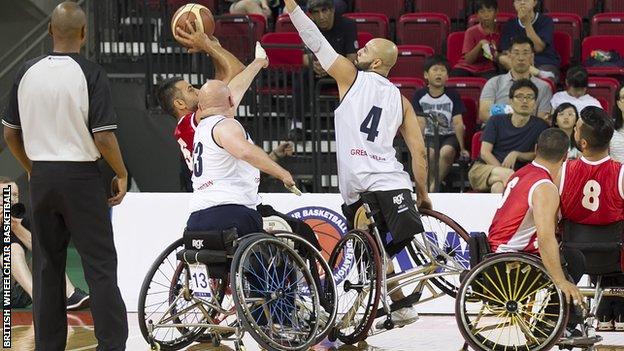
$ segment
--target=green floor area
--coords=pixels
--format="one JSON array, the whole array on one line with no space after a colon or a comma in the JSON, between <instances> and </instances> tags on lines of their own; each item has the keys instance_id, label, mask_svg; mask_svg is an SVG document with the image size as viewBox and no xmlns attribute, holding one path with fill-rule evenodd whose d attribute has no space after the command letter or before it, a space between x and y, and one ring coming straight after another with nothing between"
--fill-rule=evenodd
<instances>
[{"instance_id":1,"label":"green floor area","mask_svg":"<svg viewBox=\"0 0 624 351\"><path fill-rule=\"evenodd\" d=\"M82 265L80 256L74 246L70 245L67 250L67 254L66 273L74 286L81 289L89 294L88 286L84 277L84 273ZM33 309L31 304L28 308L17 308L13 310L17 311L27 311Z\"/></svg>"}]
</instances>

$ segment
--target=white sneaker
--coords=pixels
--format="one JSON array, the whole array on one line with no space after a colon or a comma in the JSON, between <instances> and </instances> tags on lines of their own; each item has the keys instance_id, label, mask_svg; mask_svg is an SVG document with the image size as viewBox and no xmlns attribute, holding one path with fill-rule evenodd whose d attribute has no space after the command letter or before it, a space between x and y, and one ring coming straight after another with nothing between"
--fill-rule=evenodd
<instances>
[{"instance_id":1,"label":"white sneaker","mask_svg":"<svg viewBox=\"0 0 624 351\"><path fill-rule=\"evenodd\" d=\"M597 325L597 330L600 331L612 331L614 328L612 321L599 321Z\"/></svg>"},{"instance_id":2,"label":"white sneaker","mask_svg":"<svg viewBox=\"0 0 624 351\"><path fill-rule=\"evenodd\" d=\"M624 320L620 319L618 320L620 321L614 321L614 330L617 331L624 331Z\"/></svg>"},{"instance_id":3,"label":"white sneaker","mask_svg":"<svg viewBox=\"0 0 624 351\"><path fill-rule=\"evenodd\" d=\"M413 323L417 321L419 317L416 309L412 306L408 307L402 308L396 311L392 312L391 316L395 327L401 327ZM383 318L378 322L376 324L376 329L385 329L384 326L385 318Z\"/></svg>"}]
</instances>

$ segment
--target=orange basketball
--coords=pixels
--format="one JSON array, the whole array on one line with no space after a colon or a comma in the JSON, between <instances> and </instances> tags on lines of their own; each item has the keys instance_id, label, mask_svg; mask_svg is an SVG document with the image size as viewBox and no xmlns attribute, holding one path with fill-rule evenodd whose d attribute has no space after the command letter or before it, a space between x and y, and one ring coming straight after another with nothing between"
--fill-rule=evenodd
<instances>
[{"instance_id":1,"label":"orange basketball","mask_svg":"<svg viewBox=\"0 0 624 351\"><path fill-rule=\"evenodd\" d=\"M322 249L322 254L325 259L328 260L330 256L332 251L338 242L341 238L341 236L337 229L329 223L323 220L315 219L306 219L305 222L312 228L316 235L318 239Z\"/></svg>"},{"instance_id":2,"label":"orange basketball","mask_svg":"<svg viewBox=\"0 0 624 351\"><path fill-rule=\"evenodd\" d=\"M189 21L195 30L202 31L210 37L214 32L215 23L211 11L205 6L193 3L189 3L179 8L174 14L172 18L171 25L172 34L177 41L180 41L176 31L176 27L179 27L184 30L187 30L187 20ZM195 20L199 19L199 21Z\"/></svg>"}]
</instances>

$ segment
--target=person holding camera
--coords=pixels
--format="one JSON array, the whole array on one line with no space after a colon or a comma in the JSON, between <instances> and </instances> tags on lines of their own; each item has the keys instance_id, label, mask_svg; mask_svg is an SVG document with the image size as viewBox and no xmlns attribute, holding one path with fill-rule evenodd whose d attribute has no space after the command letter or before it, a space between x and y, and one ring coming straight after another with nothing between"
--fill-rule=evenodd
<instances>
[{"instance_id":1,"label":"person holding camera","mask_svg":"<svg viewBox=\"0 0 624 351\"><path fill-rule=\"evenodd\" d=\"M32 273L28 264L26 253L32 250L32 235L30 231L30 221L26 214L26 209L24 205L19 202L19 189L16 183L9 178L0 176L0 191L9 186L11 186L11 260L12 270L11 274L14 281L11 291L11 306L14 308L21 308L26 307L32 303L32 290L33 282ZM74 286L67 275L65 275L66 282L67 310L72 311L83 309L89 306L89 295L82 290Z\"/></svg>"}]
</instances>

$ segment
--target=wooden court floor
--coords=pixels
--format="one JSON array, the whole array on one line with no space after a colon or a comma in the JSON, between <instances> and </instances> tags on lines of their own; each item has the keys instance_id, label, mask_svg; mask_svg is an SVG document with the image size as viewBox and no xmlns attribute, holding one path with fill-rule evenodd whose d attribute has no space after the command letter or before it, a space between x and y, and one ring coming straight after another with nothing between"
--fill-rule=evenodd
<instances>
[{"instance_id":1,"label":"wooden court floor","mask_svg":"<svg viewBox=\"0 0 624 351\"><path fill-rule=\"evenodd\" d=\"M455 351L461 348L463 341L458 330L453 316L422 316L419 321L403 328L393 330L368 338L366 342L358 345L342 345L338 343L331 343L326 340L322 343L314 347L314 351L332 351L337 350L362 351ZM80 351L95 350L97 342L94 336L92 318L88 311L68 313L68 336L67 351ZM13 312L12 340L13 344L11 350L22 351L29 351L34 350L34 330L32 324L32 314L28 311ZM137 315L133 313L128 315L129 327L129 338L127 344L127 351L148 351L149 347L142 337L138 326ZM604 341L597 349L601 351L624 351L624 333L603 333ZM233 350L233 344L225 342L219 347L214 347L210 344L194 344L184 350L188 351L228 351ZM244 341L247 351L253 351L260 350L251 337L246 334Z\"/></svg>"}]
</instances>

